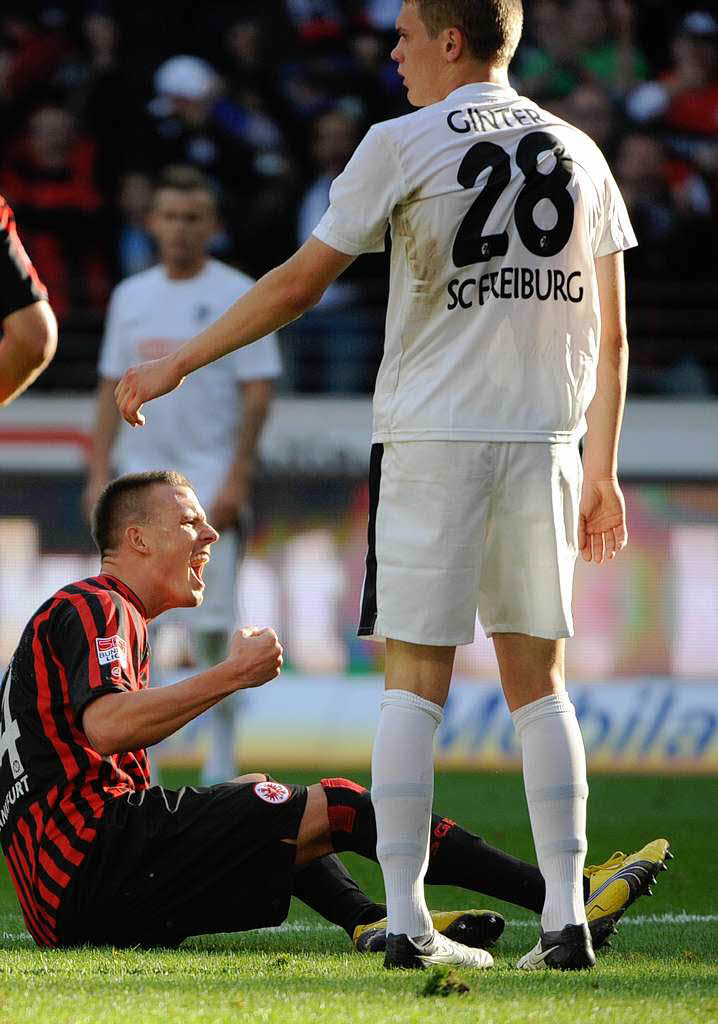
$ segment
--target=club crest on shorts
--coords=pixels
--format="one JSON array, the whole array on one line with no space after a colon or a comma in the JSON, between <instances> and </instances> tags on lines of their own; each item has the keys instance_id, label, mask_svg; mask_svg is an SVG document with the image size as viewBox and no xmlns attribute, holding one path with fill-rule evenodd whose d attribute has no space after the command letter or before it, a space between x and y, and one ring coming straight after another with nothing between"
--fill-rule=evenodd
<instances>
[{"instance_id":1,"label":"club crest on shorts","mask_svg":"<svg viewBox=\"0 0 718 1024\"><path fill-rule=\"evenodd\" d=\"M264 801L271 804L280 804L288 801L291 794L287 786L274 781L265 781L254 784L254 791L257 796Z\"/></svg>"},{"instance_id":2,"label":"club crest on shorts","mask_svg":"<svg viewBox=\"0 0 718 1024\"><path fill-rule=\"evenodd\" d=\"M95 637L98 660L101 665L111 664L117 661L123 668L127 668L127 646L125 640L121 637L117 635L110 637Z\"/></svg>"}]
</instances>

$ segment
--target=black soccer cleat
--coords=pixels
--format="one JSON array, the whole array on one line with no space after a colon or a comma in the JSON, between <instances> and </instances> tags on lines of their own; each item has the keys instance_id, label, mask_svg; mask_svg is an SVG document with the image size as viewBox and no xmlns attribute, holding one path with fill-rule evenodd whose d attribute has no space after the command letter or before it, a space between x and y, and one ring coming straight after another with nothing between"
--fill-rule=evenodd
<instances>
[{"instance_id":1,"label":"black soccer cleat","mask_svg":"<svg viewBox=\"0 0 718 1024\"><path fill-rule=\"evenodd\" d=\"M541 929L539 941L536 946L519 960L517 968L534 971L544 969L573 970L582 970L594 968L596 962L589 929L587 924L580 925L566 925L562 930L546 932Z\"/></svg>"},{"instance_id":2,"label":"black soccer cleat","mask_svg":"<svg viewBox=\"0 0 718 1024\"><path fill-rule=\"evenodd\" d=\"M430 911L435 930L449 938L469 947L485 949L495 945L503 932L505 925L505 919L495 911L468 909L455 911ZM384 952L386 948L386 939L387 917L377 921L356 927L353 933L352 940L357 953Z\"/></svg>"},{"instance_id":3,"label":"black soccer cleat","mask_svg":"<svg viewBox=\"0 0 718 1024\"><path fill-rule=\"evenodd\" d=\"M421 970L435 965L458 966L484 969L493 966L494 961L490 953L482 949L471 948L448 938L435 930L425 943L419 944L404 934L395 935L391 933L387 934L384 967L388 969L400 969Z\"/></svg>"}]
</instances>

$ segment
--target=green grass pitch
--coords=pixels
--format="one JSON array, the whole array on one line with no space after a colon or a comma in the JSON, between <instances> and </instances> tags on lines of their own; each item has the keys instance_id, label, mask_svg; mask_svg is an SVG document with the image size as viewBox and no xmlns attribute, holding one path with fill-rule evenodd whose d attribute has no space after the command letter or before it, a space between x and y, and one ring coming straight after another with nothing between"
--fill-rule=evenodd
<instances>
[{"instance_id":1,"label":"green grass pitch","mask_svg":"<svg viewBox=\"0 0 718 1024\"><path fill-rule=\"evenodd\" d=\"M363 1024L447 1021L480 1024L645 1022L649 1024L707 1024L718 1021L718 876L716 872L715 808L718 784L714 778L593 777L589 805L589 861L603 861L616 849L633 850L654 837L669 836L676 856L668 873L661 874L654 899L641 899L624 918L612 950L600 956L596 971L563 975L549 971L526 975L514 970L515 960L536 941L536 919L524 911L451 888L428 888L429 903L434 908L481 906L500 908L509 923L495 951L496 969L484 972L458 971L470 990L463 994L423 996L426 972L384 972L380 957L354 955L343 932L326 924L302 905L293 906L288 924L276 930L190 939L177 951L86 949L68 952L36 950L24 929L19 909L4 869L0 870L0 1024L138 1024L195 1024L275 1022L283 1024ZM521 780L518 775L446 773L437 776L435 807L512 852L533 859ZM382 892L378 867L348 855L349 867L377 900ZM316 775L274 771L277 777L300 782L316 781ZM173 776L164 780L169 786L194 779Z\"/></svg>"}]
</instances>

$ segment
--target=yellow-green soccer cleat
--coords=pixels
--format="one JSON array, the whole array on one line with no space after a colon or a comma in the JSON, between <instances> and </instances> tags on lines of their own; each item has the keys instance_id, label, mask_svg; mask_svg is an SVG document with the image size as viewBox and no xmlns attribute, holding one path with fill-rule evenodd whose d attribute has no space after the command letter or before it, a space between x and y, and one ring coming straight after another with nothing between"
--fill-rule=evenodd
<instances>
[{"instance_id":1,"label":"yellow-green soccer cleat","mask_svg":"<svg viewBox=\"0 0 718 1024\"><path fill-rule=\"evenodd\" d=\"M652 895L651 885L656 881L659 871L667 870L666 860L674 859L667 839L655 839L636 852L628 855L618 851L603 864L587 866L583 875L589 879L589 895L586 901L586 913L595 951L606 945L611 935L615 934L617 922L636 899L643 895Z\"/></svg>"},{"instance_id":2,"label":"yellow-green soccer cleat","mask_svg":"<svg viewBox=\"0 0 718 1024\"><path fill-rule=\"evenodd\" d=\"M430 912L435 930L448 938L472 948L483 949L494 945L501 935L505 926L505 919L494 911L469 909L469 910ZM355 949L360 953L377 952L385 952L387 919L384 918L375 922L358 926L354 931L352 939Z\"/></svg>"}]
</instances>

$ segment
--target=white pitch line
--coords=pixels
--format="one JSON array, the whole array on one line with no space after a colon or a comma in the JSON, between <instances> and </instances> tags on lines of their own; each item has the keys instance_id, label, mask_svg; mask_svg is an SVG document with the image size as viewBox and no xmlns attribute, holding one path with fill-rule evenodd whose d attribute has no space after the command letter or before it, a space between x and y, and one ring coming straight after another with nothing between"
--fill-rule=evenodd
<instances>
[{"instance_id":1,"label":"white pitch line","mask_svg":"<svg viewBox=\"0 0 718 1024\"><path fill-rule=\"evenodd\" d=\"M626 925L640 926L653 925L683 925L703 923L713 923L718 922L718 915L695 915L684 912L674 913L668 913L661 915L639 915L622 917L617 926L621 928ZM521 919L506 919L506 926L535 928L537 923L533 920Z\"/></svg>"},{"instance_id":2,"label":"white pitch line","mask_svg":"<svg viewBox=\"0 0 718 1024\"><path fill-rule=\"evenodd\" d=\"M625 925L639 926L656 925L671 925L675 926L718 922L718 914L700 915L690 914L684 911L657 915L644 915L624 916L619 923L619 928ZM326 924L313 924L302 922L291 922L266 930L278 932L286 931L303 932L319 932L336 930L334 926ZM506 919L506 927L527 928L536 929L537 918L534 919Z\"/></svg>"},{"instance_id":3,"label":"white pitch line","mask_svg":"<svg viewBox=\"0 0 718 1024\"><path fill-rule=\"evenodd\" d=\"M672 925L677 926L718 922L718 914L700 915L690 914L683 911L674 913L667 913L659 915L638 915L622 918L618 927L628 925L635 926L660 925ZM279 926L263 930L270 932L295 932L304 933L337 932L337 927L330 924L313 924L302 922L288 922ZM0 931L0 942L33 942L28 932L16 932ZM536 929L537 919L506 919L506 925L510 927Z\"/></svg>"},{"instance_id":4,"label":"white pitch line","mask_svg":"<svg viewBox=\"0 0 718 1024\"><path fill-rule=\"evenodd\" d=\"M676 926L718 922L718 914L702 915L690 914L684 911L657 915L644 915L624 916L619 923L619 929L625 925L639 926L656 925L672 925ZM324 924L313 924L302 922L291 922L266 930L277 932L289 931L298 932L313 932L336 931L335 926ZM506 927L527 928L536 929L537 918L534 919L506 919Z\"/></svg>"}]
</instances>

